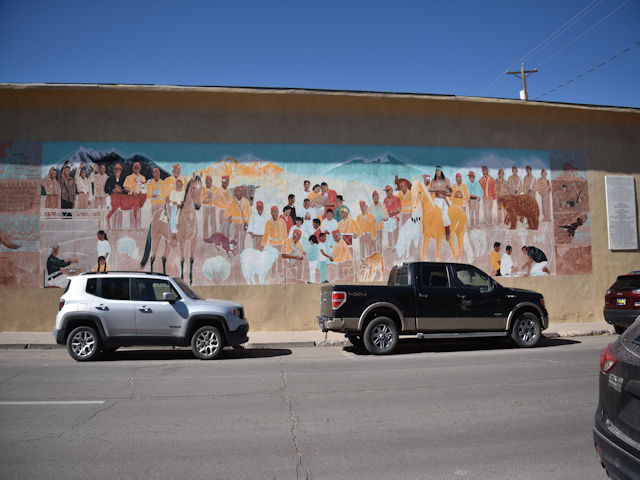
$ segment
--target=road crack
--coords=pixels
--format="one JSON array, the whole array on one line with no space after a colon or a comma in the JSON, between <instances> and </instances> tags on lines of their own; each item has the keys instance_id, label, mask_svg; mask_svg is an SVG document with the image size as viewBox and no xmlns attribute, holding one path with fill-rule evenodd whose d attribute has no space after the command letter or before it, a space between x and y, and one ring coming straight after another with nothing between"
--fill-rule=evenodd
<instances>
[{"instance_id":1,"label":"road crack","mask_svg":"<svg viewBox=\"0 0 640 480\"><path fill-rule=\"evenodd\" d=\"M292 442L294 446L298 460L296 466L296 479L301 479L310 480L310 474L307 468L305 467L303 462L304 458L298 442L297 429L297 417L296 417L288 390L288 383L287 370L282 359L280 360L283 385L282 391L284 399L288 407L289 413L290 431Z\"/></svg>"}]
</instances>

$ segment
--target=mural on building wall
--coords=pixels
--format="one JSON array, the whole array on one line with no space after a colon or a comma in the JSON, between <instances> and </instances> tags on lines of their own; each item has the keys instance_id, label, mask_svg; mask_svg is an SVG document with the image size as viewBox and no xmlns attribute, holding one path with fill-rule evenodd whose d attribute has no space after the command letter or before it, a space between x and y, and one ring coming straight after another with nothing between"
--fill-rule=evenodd
<instances>
[{"instance_id":1,"label":"mural on building wall","mask_svg":"<svg viewBox=\"0 0 640 480\"><path fill-rule=\"evenodd\" d=\"M0 142L0 265L0 287L38 287L43 285L42 269L40 262L40 194L41 144L29 142Z\"/></svg>"},{"instance_id":2,"label":"mural on building wall","mask_svg":"<svg viewBox=\"0 0 640 480\"><path fill-rule=\"evenodd\" d=\"M384 280L393 265L419 259L468 262L492 274L508 276L561 275L591 272L590 216L585 152L428 147L283 144L101 143L46 142L41 144L2 144L1 176L3 196L0 200L1 255L13 258L7 279L0 276L0 286L65 286L66 276L97 269L157 271L181 276L195 285L262 284L375 281Z\"/></svg>"}]
</instances>

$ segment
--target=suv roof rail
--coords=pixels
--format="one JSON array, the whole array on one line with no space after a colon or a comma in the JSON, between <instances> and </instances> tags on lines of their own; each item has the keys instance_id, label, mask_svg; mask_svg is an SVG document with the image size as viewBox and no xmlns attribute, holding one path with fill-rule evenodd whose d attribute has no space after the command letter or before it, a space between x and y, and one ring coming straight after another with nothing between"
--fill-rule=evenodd
<instances>
[{"instance_id":1,"label":"suv roof rail","mask_svg":"<svg viewBox=\"0 0 640 480\"><path fill-rule=\"evenodd\" d=\"M102 272L85 272L80 275L88 275L97 274L106 275L116 273L120 274L123 273L134 274L138 274L155 275L168 277L169 275L162 273L138 271L116 270L112 270L114 271Z\"/></svg>"}]
</instances>

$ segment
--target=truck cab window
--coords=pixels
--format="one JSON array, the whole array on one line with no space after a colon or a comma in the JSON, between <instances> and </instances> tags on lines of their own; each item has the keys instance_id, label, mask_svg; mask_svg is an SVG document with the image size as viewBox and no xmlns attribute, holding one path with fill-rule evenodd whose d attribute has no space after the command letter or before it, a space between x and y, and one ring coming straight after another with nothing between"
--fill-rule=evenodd
<instances>
[{"instance_id":1,"label":"truck cab window","mask_svg":"<svg viewBox=\"0 0 640 480\"><path fill-rule=\"evenodd\" d=\"M398 267L394 267L391 272L389 277L388 284L390 286L405 286L409 285L409 275L408 266L402 266Z\"/></svg>"},{"instance_id":2,"label":"truck cab window","mask_svg":"<svg viewBox=\"0 0 640 480\"><path fill-rule=\"evenodd\" d=\"M468 288L474 288L483 291L487 291L491 290L491 280L486 274L470 266L456 266L456 278L460 286Z\"/></svg>"},{"instance_id":3,"label":"truck cab window","mask_svg":"<svg viewBox=\"0 0 640 480\"><path fill-rule=\"evenodd\" d=\"M448 276L446 266L422 266L421 272L422 276L422 287L448 287L449 285Z\"/></svg>"}]
</instances>

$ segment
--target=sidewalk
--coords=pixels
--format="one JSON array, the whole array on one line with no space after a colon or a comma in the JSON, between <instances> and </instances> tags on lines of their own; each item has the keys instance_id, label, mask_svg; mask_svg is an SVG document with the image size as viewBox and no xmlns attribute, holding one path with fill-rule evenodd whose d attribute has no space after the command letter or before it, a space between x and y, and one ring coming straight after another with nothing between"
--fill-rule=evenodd
<instances>
[{"instance_id":1,"label":"sidewalk","mask_svg":"<svg viewBox=\"0 0 640 480\"><path fill-rule=\"evenodd\" d=\"M309 331L249 332L249 342L245 344L245 348L281 348L335 346L341 346L349 343L342 334L333 332L324 333L319 330L311 330ZM14 332L2 331L0 335L0 349L41 349L64 348L55 344L52 332ZM605 322L579 322L577 323L551 323L548 329L543 332L544 336L548 338L586 336L609 334L614 332L613 327Z\"/></svg>"}]
</instances>

